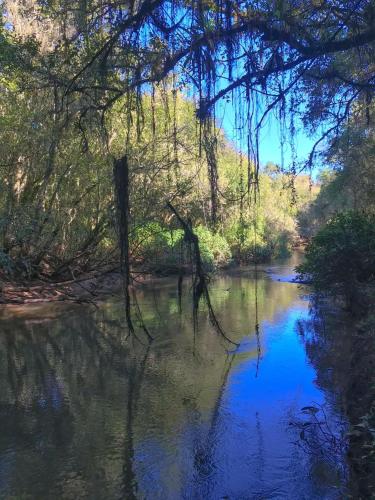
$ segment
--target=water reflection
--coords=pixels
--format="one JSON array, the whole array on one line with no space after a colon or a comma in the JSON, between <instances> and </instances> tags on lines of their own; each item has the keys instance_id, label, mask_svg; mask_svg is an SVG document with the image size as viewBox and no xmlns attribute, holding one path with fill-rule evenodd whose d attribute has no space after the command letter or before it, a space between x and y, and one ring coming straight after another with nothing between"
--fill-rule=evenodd
<instances>
[{"instance_id":1,"label":"water reflection","mask_svg":"<svg viewBox=\"0 0 375 500\"><path fill-rule=\"evenodd\" d=\"M332 407L336 408L336 425L332 427L327 426L324 421L324 410L318 412L319 420L323 422L316 441L320 441L319 454L325 453L326 460L336 463L336 471L341 482L347 481L350 474L349 464L339 459L349 451L347 435L349 428L348 421L345 416L350 403L349 390L353 383L353 373L348 369L354 351L353 346L354 339L353 332L355 326L354 319L333 306L330 302L315 299L311 301L310 317L301 319L298 324L298 332L304 344L308 358L317 371L317 382L325 391L327 399ZM352 476L350 486L353 498L366 498L355 489L360 486Z\"/></svg>"},{"instance_id":2,"label":"water reflection","mask_svg":"<svg viewBox=\"0 0 375 500\"><path fill-rule=\"evenodd\" d=\"M88 307L27 309L26 313L3 316L0 323L0 490L3 497L52 498L148 498L152 499L207 498L338 498L337 485L312 473L312 461L296 443L298 437L289 426L290 418L313 400L323 405L328 398L316 383L316 373L307 358L296 327L309 318L307 301L301 299L297 285L272 280L261 271L257 283L251 270L218 279L212 285L212 303L226 331L242 345L232 353L211 327L203 305L199 313L199 329L194 343L188 294L183 295L180 315L175 283L167 280L145 287L139 296L144 319L156 340L147 348L128 337L124 330L121 301L107 302L97 312Z\"/></svg>"}]
</instances>

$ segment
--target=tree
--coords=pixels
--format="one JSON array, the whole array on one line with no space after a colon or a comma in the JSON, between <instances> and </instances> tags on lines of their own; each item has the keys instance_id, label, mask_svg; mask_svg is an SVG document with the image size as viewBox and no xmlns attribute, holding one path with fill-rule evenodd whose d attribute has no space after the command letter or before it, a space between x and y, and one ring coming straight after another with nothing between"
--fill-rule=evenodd
<instances>
[{"instance_id":1,"label":"tree","mask_svg":"<svg viewBox=\"0 0 375 500\"><path fill-rule=\"evenodd\" d=\"M373 110L373 105L368 108L357 104L352 115L338 136L333 139L324 153L323 160L328 167L320 172L318 180L321 189L318 196L299 213L299 224L301 234L305 237L310 237L335 214L350 210L361 211L368 213L375 213L375 192L374 188L375 178L374 162L375 158L375 139L373 122L368 120Z\"/></svg>"}]
</instances>

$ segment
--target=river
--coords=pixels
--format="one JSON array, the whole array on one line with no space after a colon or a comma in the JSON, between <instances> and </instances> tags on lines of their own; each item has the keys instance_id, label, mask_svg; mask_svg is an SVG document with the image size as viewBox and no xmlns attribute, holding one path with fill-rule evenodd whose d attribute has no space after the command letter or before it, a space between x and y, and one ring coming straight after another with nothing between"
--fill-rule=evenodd
<instances>
[{"instance_id":1,"label":"river","mask_svg":"<svg viewBox=\"0 0 375 500\"><path fill-rule=\"evenodd\" d=\"M138 297L144 320L155 339L148 347L141 330L137 334L142 341L126 336L121 298L113 298L101 304L98 309L84 305L48 305L2 310L0 316L0 497L7 499L115 499L126 498L153 499L342 499L345 485L345 442L342 438L346 425L335 390L312 361L311 348L315 325L309 305L309 290L290 282L293 261L255 269L250 267L232 271L218 277L210 285L212 304L227 335L240 344L238 348L225 342L210 325L204 305L200 309L196 333L192 329L191 298L186 284L180 314L175 280L170 278L151 282L141 288Z\"/></svg>"}]
</instances>

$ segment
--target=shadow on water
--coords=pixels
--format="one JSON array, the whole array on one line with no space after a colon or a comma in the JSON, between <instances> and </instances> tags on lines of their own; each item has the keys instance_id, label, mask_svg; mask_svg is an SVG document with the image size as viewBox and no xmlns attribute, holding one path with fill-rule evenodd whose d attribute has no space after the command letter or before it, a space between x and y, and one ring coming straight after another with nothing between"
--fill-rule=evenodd
<instances>
[{"instance_id":1,"label":"shadow on water","mask_svg":"<svg viewBox=\"0 0 375 500\"><path fill-rule=\"evenodd\" d=\"M374 483L374 469L368 457L363 457L363 449L359 448L358 438L355 431L355 425L361 424L360 416L364 415L369 405L367 397L371 397L371 393L368 389L373 369L372 359L365 356L372 351L368 347L368 338L361 339L357 320L333 305L331 302L317 299L311 301L311 308L309 318L301 321L298 326L299 334L303 340L309 360L317 372L319 385L326 391L331 403L338 411L338 418L342 418L341 425L335 426L336 440L323 439L322 447L326 449L327 457L338 464L337 469L341 477L346 479L348 483L348 498L372 498L372 491L371 487ZM346 453L349 460L343 463L337 460L337 455ZM342 417L348 415L347 419Z\"/></svg>"},{"instance_id":2,"label":"shadow on water","mask_svg":"<svg viewBox=\"0 0 375 500\"><path fill-rule=\"evenodd\" d=\"M61 498L141 498L160 499L197 498L340 498L340 484L328 476L317 473L317 461L299 447L299 436L289 424L301 408L313 402L329 406L328 418L333 426L340 406L333 395L336 386L312 367L301 340L301 326L310 320L308 304L295 284L275 281L259 270L259 279L255 281L253 269L216 279L211 286L211 302L223 326L241 346L231 352L213 329L204 306L199 309L199 328L194 341L188 294L183 294L180 305L174 281L167 280L141 288L139 299L144 319L151 328L155 340L148 348L129 338L123 328L121 300L108 301L96 312L85 306L33 308L2 316L0 323L0 497Z\"/></svg>"}]
</instances>

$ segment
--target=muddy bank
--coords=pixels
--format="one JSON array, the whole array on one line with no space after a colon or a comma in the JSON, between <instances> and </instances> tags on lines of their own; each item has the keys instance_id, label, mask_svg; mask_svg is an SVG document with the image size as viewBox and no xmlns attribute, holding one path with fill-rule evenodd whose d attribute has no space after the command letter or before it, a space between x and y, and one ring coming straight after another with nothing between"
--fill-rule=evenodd
<instances>
[{"instance_id":1,"label":"muddy bank","mask_svg":"<svg viewBox=\"0 0 375 500\"><path fill-rule=\"evenodd\" d=\"M26 304L56 302L68 302L85 303L96 302L119 293L121 289L121 275L118 267L113 267L97 270L85 275L81 275L75 279L54 282L45 280L23 281L0 281L0 304L14 304L19 305ZM234 276L239 275L259 278L267 274L271 280L301 284L307 284L306 282L298 281L293 268L300 263L301 253L295 253L291 259L283 259L266 264L239 266L231 266L217 269L216 276L230 275ZM171 265L156 269L136 269L132 271L133 283L135 287L152 281L154 283L163 281L167 277L176 277L176 281L179 275L189 276L192 270L187 266L175 266Z\"/></svg>"},{"instance_id":2,"label":"muddy bank","mask_svg":"<svg viewBox=\"0 0 375 500\"><path fill-rule=\"evenodd\" d=\"M78 303L94 303L119 294L122 288L122 281L120 272L118 268L112 268L107 270L95 271L75 279L57 282L49 282L38 280L27 283L23 282L0 282L0 305L24 305L29 304L65 302ZM150 283L161 283L169 276L177 276L176 273L161 275L157 275L141 270L136 270L132 272L132 284L134 288Z\"/></svg>"},{"instance_id":3,"label":"muddy bank","mask_svg":"<svg viewBox=\"0 0 375 500\"><path fill-rule=\"evenodd\" d=\"M0 304L5 304L13 305L53 302L93 302L115 294L121 289L121 277L118 269L110 269L100 272L95 272L79 278L60 282L48 282L36 281L25 284L18 282L3 282L1 285L0 298Z\"/></svg>"}]
</instances>

